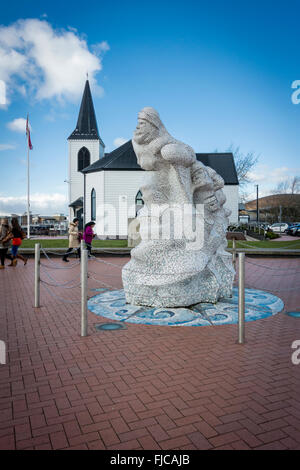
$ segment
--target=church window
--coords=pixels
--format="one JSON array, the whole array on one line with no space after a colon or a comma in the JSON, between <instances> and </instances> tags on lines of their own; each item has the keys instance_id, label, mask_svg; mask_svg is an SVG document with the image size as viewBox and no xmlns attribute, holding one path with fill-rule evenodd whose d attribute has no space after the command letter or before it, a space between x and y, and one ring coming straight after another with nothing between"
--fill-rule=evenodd
<instances>
[{"instance_id":1,"label":"church window","mask_svg":"<svg viewBox=\"0 0 300 470\"><path fill-rule=\"evenodd\" d=\"M96 220L96 192L94 188L93 188L91 192L91 220L94 221Z\"/></svg>"},{"instance_id":2,"label":"church window","mask_svg":"<svg viewBox=\"0 0 300 470\"><path fill-rule=\"evenodd\" d=\"M79 150L78 155L78 171L80 171L89 166L90 164L90 154L89 150L85 147L83 147Z\"/></svg>"},{"instance_id":3,"label":"church window","mask_svg":"<svg viewBox=\"0 0 300 470\"><path fill-rule=\"evenodd\" d=\"M142 192L140 191L139 190L136 196L135 201L136 216L137 216L139 211L142 207L144 204L143 198L142 196Z\"/></svg>"},{"instance_id":4,"label":"church window","mask_svg":"<svg viewBox=\"0 0 300 470\"><path fill-rule=\"evenodd\" d=\"M144 205L144 201L143 200L141 191L137 191L139 192L137 193L135 201L136 205Z\"/></svg>"}]
</instances>

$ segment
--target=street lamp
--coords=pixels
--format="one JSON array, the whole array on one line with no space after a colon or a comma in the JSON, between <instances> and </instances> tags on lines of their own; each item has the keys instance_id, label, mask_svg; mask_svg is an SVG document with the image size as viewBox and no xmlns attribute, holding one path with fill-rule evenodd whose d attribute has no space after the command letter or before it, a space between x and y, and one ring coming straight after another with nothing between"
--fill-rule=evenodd
<instances>
[{"instance_id":1,"label":"street lamp","mask_svg":"<svg viewBox=\"0 0 300 470\"><path fill-rule=\"evenodd\" d=\"M257 218L256 216L257 223L258 225L259 219L259 210L258 195L258 189L259 185L257 183L256 188L256 211L257 215L256 213Z\"/></svg>"}]
</instances>

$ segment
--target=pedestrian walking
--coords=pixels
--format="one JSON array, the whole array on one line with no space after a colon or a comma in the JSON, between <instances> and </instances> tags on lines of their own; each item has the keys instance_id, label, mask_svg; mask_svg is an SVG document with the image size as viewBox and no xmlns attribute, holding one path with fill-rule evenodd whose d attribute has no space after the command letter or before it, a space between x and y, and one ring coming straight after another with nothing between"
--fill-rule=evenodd
<instances>
[{"instance_id":1,"label":"pedestrian walking","mask_svg":"<svg viewBox=\"0 0 300 470\"><path fill-rule=\"evenodd\" d=\"M67 251L63 257L62 260L66 262L69 262L68 258L67 260L69 254L75 249L77 250L77 253L80 259L81 252L80 254L80 244L82 236L81 231L80 233L78 229L79 219L74 217L73 222L70 223L68 232L69 234L69 247Z\"/></svg>"},{"instance_id":2,"label":"pedestrian walking","mask_svg":"<svg viewBox=\"0 0 300 470\"><path fill-rule=\"evenodd\" d=\"M92 222L87 223L84 228L83 239L85 242L88 252L88 256L91 257L92 243L93 238L97 235L93 233L93 227L95 226L95 222L91 221Z\"/></svg>"},{"instance_id":3,"label":"pedestrian walking","mask_svg":"<svg viewBox=\"0 0 300 470\"><path fill-rule=\"evenodd\" d=\"M11 264L7 266L16 266L17 264L17 258L22 260L24 263L24 267L27 263L27 258L24 257L18 253L19 248L22 244L22 240L25 238L25 234L22 230L19 224L18 219L14 217L11 221L12 228L11 229L11 233L10 237L12 241L11 254Z\"/></svg>"},{"instance_id":4,"label":"pedestrian walking","mask_svg":"<svg viewBox=\"0 0 300 470\"><path fill-rule=\"evenodd\" d=\"M11 257L7 254L12 242L11 241L11 228L9 225L8 220L7 218L3 218L2 220L1 218L0 235L0 269L4 269L5 267L5 258L11 259Z\"/></svg>"}]
</instances>

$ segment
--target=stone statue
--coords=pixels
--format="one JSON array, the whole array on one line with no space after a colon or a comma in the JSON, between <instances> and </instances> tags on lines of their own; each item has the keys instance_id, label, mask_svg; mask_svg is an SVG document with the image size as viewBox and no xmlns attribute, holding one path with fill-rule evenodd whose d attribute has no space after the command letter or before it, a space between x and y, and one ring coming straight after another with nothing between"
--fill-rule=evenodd
<instances>
[{"instance_id":1,"label":"stone statue","mask_svg":"<svg viewBox=\"0 0 300 470\"><path fill-rule=\"evenodd\" d=\"M131 260L122 269L122 277L127 303L157 307L179 307L190 306L203 302L215 303L221 298L231 296L234 273L231 256L225 249L227 245L226 232L230 212L223 207L226 199L222 189L225 182L214 170L197 161L195 153L191 147L175 139L169 134L161 121L158 113L153 108L147 107L138 114L138 124L132 141L139 165L145 170L144 181L140 189L143 195L144 205L138 215L141 243L131 251Z\"/></svg>"}]
</instances>

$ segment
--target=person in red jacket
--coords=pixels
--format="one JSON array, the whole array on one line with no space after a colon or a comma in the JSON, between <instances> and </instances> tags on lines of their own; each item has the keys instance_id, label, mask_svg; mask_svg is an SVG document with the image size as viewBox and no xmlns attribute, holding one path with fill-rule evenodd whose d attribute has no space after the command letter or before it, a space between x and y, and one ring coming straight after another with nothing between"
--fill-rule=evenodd
<instances>
[{"instance_id":1,"label":"person in red jacket","mask_svg":"<svg viewBox=\"0 0 300 470\"><path fill-rule=\"evenodd\" d=\"M21 259L24 263L24 267L27 263L27 258L25 258L17 252L22 243L22 241L25 237L25 235L20 226L17 218L12 218L11 223L12 227L11 232L12 245L11 252L12 257L10 266L16 266L17 262L17 258Z\"/></svg>"},{"instance_id":2,"label":"person in red jacket","mask_svg":"<svg viewBox=\"0 0 300 470\"><path fill-rule=\"evenodd\" d=\"M92 222L87 223L84 228L83 239L84 240L89 254L87 255L91 258L92 241L95 236L94 232L93 231L93 227L95 226L95 222L91 221Z\"/></svg>"}]
</instances>

